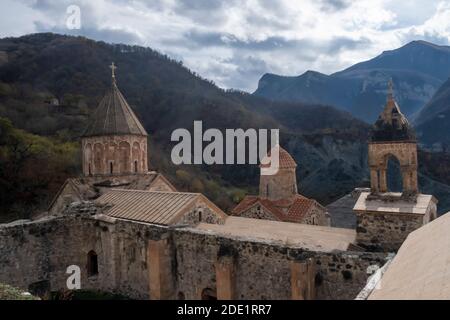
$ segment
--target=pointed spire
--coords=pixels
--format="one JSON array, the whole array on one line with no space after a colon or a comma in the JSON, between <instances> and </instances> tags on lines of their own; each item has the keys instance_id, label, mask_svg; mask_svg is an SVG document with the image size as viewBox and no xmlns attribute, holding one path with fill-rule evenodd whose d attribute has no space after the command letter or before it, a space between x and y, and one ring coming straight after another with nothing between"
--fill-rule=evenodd
<instances>
[{"instance_id":1,"label":"pointed spire","mask_svg":"<svg viewBox=\"0 0 450 320\"><path fill-rule=\"evenodd\" d=\"M393 89L393 82L391 77L388 82L388 88L387 101L391 101L394 100Z\"/></svg>"},{"instance_id":2,"label":"pointed spire","mask_svg":"<svg viewBox=\"0 0 450 320\"><path fill-rule=\"evenodd\" d=\"M415 137L414 130L410 126L406 117L402 113L394 98L393 89L393 82L390 78L388 85L387 101L383 111L382 111L372 129L370 141L403 141L407 140L411 141L415 141Z\"/></svg>"},{"instance_id":3,"label":"pointed spire","mask_svg":"<svg viewBox=\"0 0 450 320\"><path fill-rule=\"evenodd\" d=\"M147 133L120 91L116 83L115 70L117 68L114 62L110 65L112 76L112 88L109 89L101 101L95 113L91 122L82 136L93 136L112 135L127 134L147 136Z\"/></svg>"}]
</instances>

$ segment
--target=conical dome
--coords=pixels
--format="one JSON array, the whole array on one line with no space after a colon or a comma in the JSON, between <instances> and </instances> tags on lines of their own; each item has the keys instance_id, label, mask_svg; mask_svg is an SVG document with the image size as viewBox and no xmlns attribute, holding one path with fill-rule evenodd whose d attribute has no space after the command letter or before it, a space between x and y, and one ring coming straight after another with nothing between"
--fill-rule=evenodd
<instances>
[{"instance_id":1,"label":"conical dome","mask_svg":"<svg viewBox=\"0 0 450 320\"><path fill-rule=\"evenodd\" d=\"M122 135L123 134L142 135L147 136L147 133L118 88L114 77L113 76L112 87L106 94L101 101L94 115L93 119L82 136Z\"/></svg>"},{"instance_id":2,"label":"conical dome","mask_svg":"<svg viewBox=\"0 0 450 320\"><path fill-rule=\"evenodd\" d=\"M402 113L398 105L393 97L392 86L392 81L389 84L389 91L386 105L383 111L372 128L370 140L373 142L402 141L415 141L416 139L414 132L407 119Z\"/></svg>"}]
</instances>

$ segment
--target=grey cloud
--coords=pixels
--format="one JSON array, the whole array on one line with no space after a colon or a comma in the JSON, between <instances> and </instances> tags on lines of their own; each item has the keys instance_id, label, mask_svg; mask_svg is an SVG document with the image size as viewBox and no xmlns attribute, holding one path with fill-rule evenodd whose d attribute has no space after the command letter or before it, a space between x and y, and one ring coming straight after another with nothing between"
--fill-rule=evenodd
<instances>
[{"instance_id":1,"label":"grey cloud","mask_svg":"<svg viewBox=\"0 0 450 320\"><path fill-rule=\"evenodd\" d=\"M320 5L321 9L327 12L334 12L346 9L347 8L351 5L351 1L347 0L319 0Z\"/></svg>"},{"instance_id":2,"label":"grey cloud","mask_svg":"<svg viewBox=\"0 0 450 320\"><path fill-rule=\"evenodd\" d=\"M232 2L225 2L221 0L179 0L178 2L177 0L179 10L195 10L206 11L215 10L219 9L228 4Z\"/></svg>"},{"instance_id":3,"label":"grey cloud","mask_svg":"<svg viewBox=\"0 0 450 320\"><path fill-rule=\"evenodd\" d=\"M200 23L204 25L209 25L217 27L223 23L227 20L227 14L226 9L240 2L237 0L230 0L226 1L220 0L180 0L175 2L176 4L175 8L173 9L174 13L183 17L188 18L196 23Z\"/></svg>"},{"instance_id":4,"label":"grey cloud","mask_svg":"<svg viewBox=\"0 0 450 320\"><path fill-rule=\"evenodd\" d=\"M95 40L99 40L112 43L138 44L142 44L143 42L137 34L121 29L113 29L101 27L99 26L91 3L87 4L82 4L81 2L71 1L60 1L38 0L33 3L33 8L45 13L49 21L50 20L59 21L66 16L66 12L67 6L73 3L80 6L81 16L81 28L72 30L63 25L52 26L46 23L38 21L34 23L37 32L51 32L69 35L84 36ZM125 0L115 0L116 4Z\"/></svg>"},{"instance_id":5,"label":"grey cloud","mask_svg":"<svg viewBox=\"0 0 450 320\"><path fill-rule=\"evenodd\" d=\"M356 49L370 46L372 44L371 40L365 37L360 38L358 39L354 39L346 37L336 37L327 43L327 47L326 49L327 53L332 54L342 50L354 50Z\"/></svg>"},{"instance_id":6,"label":"grey cloud","mask_svg":"<svg viewBox=\"0 0 450 320\"><path fill-rule=\"evenodd\" d=\"M293 48L300 46L307 41L302 40L291 40L278 36L269 37L263 40L250 40L246 41L238 39L236 36L227 33L213 32L201 32L197 30L191 30L184 34L185 41L200 47L215 46L224 47L247 50L253 50L268 51Z\"/></svg>"},{"instance_id":7,"label":"grey cloud","mask_svg":"<svg viewBox=\"0 0 450 320\"><path fill-rule=\"evenodd\" d=\"M244 56L236 55L228 62L232 63L237 66L236 73L233 78L225 84L229 87L233 87L247 89L247 90L252 87L257 83L259 79L269 68L268 64L263 59L252 56ZM235 85L238 84L238 86Z\"/></svg>"},{"instance_id":8,"label":"grey cloud","mask_svg":"<svg viewBox=\"0 0 450 320\"><path fill-rule=\"evenodd\" d=\"M412 28L407 32L400 35L401 42L405 44L415 40L422 40L430 42L439 45L448 45L450 44L447 37L433 32L425 32L424 34L420 33L414 28Z\"/></svg>"}]
</instances>

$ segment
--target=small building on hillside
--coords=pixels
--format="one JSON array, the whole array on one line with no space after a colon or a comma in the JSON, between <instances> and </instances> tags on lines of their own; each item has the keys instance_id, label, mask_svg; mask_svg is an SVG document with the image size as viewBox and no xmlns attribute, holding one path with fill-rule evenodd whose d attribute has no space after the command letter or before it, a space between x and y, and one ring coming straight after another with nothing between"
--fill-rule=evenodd
<instances>
[{"instance_id":1,"label":"small building on hillside","mask_svg":"<svg viewBox=\"0 0 450 320\"><path fill-rule=\"evenodd\" d=\"M297 164L289 153L279 145L277 145L279 158L276 173L269 172L270 168L270 154L263 160L260 166L261 170L259 192L259 196L246 196L232 211L232 215L251 218L272 220L326 226L330 225L330 220L325 208L315 200L307 198L299 194L297 190L296 171Z\"/></svg>"}]
</instances>

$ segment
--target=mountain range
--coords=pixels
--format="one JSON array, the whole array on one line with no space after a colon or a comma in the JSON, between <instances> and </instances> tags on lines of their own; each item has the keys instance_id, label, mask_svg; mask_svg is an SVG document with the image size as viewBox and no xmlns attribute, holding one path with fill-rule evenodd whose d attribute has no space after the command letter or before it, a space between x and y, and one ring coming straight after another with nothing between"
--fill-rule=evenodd
<instances>
[{"instance_id":1,"label":"mountain range","mask_svg":"<svg viewBox=\"0 0 450 320\"><path fill-rule=\"evenodd\" d=\"M436 149L450 152L450 79L448 79L438 90L433 96L431 100L424 106L416 118L414 124L421 143L427 146L431 146Z\"/></svg>"},{"instance_id":2,"label":"mountain range","mask_svg":"<svg viewBox=\"0 0 450 320\"><path fill-rule=\"evenodd\" d=\"M59 143L78 141L92 114L111 82L110 63L115 61L118 86L141 120L149 135L149 158L151 167L164 173L180 190L202 192L224 209L229 209L247 193L257 193L259 173L258 167L246 165L222 166L176 166L169 160L173 144L169 139L173 130L179 128L192 129L194 120L202 120L204 131L208 128L280 128L281 143L298 162L297 175L300 192L327 204L359 186L368 186L367 153L367 137L370 126L339 106L340 110L317 102L279 101L237 91L222 89L183 66L182 62L176 61L149 48L119 44L109 44L84 38L44 33L14 38L0 39L0 117L9 119L14 127ZM437 195L440 201L440 212L450 209L450 175L446 169L433 167L435 155L423 154L420 180L423 191ZM437 67L432 75L418 72L413 76L423 82L425 75L433 80L433 93L443 80L444 72ZM57 191L47 185L41 185L49 199ZM348 73L364 74L370 72L361 67ZM33 194L21 204L26 205L36 200ZM380 104L385 91L379 82ZM22 176L18 184L27 186L27 178ZM11 210L20 204L16 203L2 210ZM425 101L425 92L419 95Z\"/></svg>"},{"instance_id":3,"label":"mountain range","mask_svg":"<svg viewBox=\"0 0 450 320\"><path fill-rule=\"evenodd\" d=\"M397 49L385 51L378 56L370 60L358 63L344 70L328 75L313 71L308 71L301 75L292 77L269 74L263 75L254 94L260 96L275 100L280 100L331 105L343 110L349 111L352 115L369 123L373 123L381 111L386 98L388 80L393 79L396 100L400 105L403 113L411 119L415 119L417 114L422 114L421 110L431 99L435 93L448 78L450 74L450 46L440 46L424 41L413 41Z\"/></svg>"}]
</instances>

